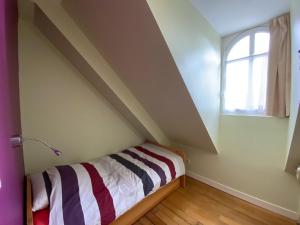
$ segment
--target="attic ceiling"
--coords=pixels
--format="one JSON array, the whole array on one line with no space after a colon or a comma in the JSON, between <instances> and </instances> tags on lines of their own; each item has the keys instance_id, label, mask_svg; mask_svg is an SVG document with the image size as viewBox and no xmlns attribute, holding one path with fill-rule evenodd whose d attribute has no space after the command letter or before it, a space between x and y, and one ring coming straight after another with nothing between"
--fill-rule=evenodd
<instances>
[{"instance_id":1,"label":"attic ceiling","mask_svg":"<svg viewBox=\"0 0 300 225\"><path fill-rule=\"evenodd\" d=\"M216 149L198 112L179 72L168 47L152 14L146 1L121 1L117 0L103 1L96 0L82 1L63 0L62 5L84 33L108 62L154 120L171 140L177 142L192 146L196 146L216 153Z\"/></svg>"},{"instance_id":2,"label":"attic ceiling","mask_svg":"<svg viewBox=\"0 0 300 225\"><path fill-rule=\"evenodd\" d=\"M290 4L288 0L190 0L193 4L199 11L208 21L219 34L223 36L255 26L266 22L270 19L289 11Z\"/></svg>"}]
</instances>

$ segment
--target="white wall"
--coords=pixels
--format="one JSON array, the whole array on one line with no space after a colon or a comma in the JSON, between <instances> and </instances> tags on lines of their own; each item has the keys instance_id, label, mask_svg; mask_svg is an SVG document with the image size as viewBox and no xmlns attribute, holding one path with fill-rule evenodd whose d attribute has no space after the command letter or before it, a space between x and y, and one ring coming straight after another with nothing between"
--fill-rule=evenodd
<instances>
[{"instance_id":1,"label":"white wall","mask_svg":"<svg viewBox=\"0 0 300 225\"><path fill-rule=\"evenodd\" d=\"M61 149L64 153L60 158L56 157L49 151L38 143L24 143L24 149L25 165L26 173L37 171L44 169L53 165L92 159L121 149L129 146L141 143L144 139L112 106L60 53L34 26L28 22L20 21L19 30L19 48L21 115L23 136L28 137L36 137L44 139Z\"/></svg>"},{"instance_id":2,"label":"white wall","mask_svg":"<svg viewBox=\"0 0 300 225\"><path fill-rule=\"evenodd\" d=\"M220 120L219 142L220 152L218 155L208 153L199 149L195 149L174 144L177 146L188 150L188 158L192 161L187 169L195 173L213 180L242 192L256 197L268 202L293 211L297 213L300 194L300 187L295 178L283 170L286 148L288 121L285 119L279 119L271 117L266 117L226 116L222 116Z\"/></svg>"},{"instance_id":3,"label":"white wall","mask_svg":"<svg viewBox=\"0 0 300 225\"><path fill-rule=\"evenodd\" d=\"M217 139L219 122L220 94L220 36L212 28L208 22L198 12L189 1L175 0L147 0L147 1L158 24L170 50L188 90L212 140L217 148Z\"/></svg>"},{"instance_id":4,"label":"white wall","mask_svg":"<svg viewBox=\"0 0 300 225\"><path fill-rule=\"evenodd\" d=\"M292 173L294 173L296 167L300 162L300 153L299 149L300 141L299 134L300 136L300 119L298 115L299 113L300 91L300 55L297 50L300 50L300 4L299 0L291 0L291 8L290 12L291 18L291 50L292 68L291 73L292 71L291 78L291 104L289 125L288 136L288 142L287 146L289 151L288 152L287 159L286 170Z\"/></svg>"}]
</instances>

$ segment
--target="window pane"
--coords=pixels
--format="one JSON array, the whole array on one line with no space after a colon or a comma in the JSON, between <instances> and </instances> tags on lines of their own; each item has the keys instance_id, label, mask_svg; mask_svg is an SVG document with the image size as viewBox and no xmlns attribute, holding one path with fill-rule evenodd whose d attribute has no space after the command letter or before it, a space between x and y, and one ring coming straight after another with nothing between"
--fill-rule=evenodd
<instances>
[{"instance_id":1,"label":"window pane","mask_svg":"<svg viewBox=\"0 0 300 225\"><path fill-rule=\"evenodd\" d=\"M258 56L253 59L252 79L251 82L251 90L249 98L251 99L251 110L256 110L260 112L264 112L265 108L266 100L267 72L268 66L268 56Z\"/></svg>"},{"instance_id":2,"label":"window pane","mask_svg":"<svg viewBox=\"0 0 300 225\"><path fill-rule=\"evenodd\" d=\"M227 63L226 68L226 84L224 100L224 107L226 111L230 111L241 110L245 109L247 103L248 83L248 76L249 60L247 59L245 60L241 60L233 62Z\"/></svg>"},{"instance_id":3,"label":"window pane","mask_svg":"<svg viewBox=\"0 0 300 225\"><path fill-rule=\"evenodd\" d=\"M250 36L246 36L235 44L230 51L227 57L227 61L228 61L245 57L250 55L249 54Z\"/></svg>"},{"instance_id":4,"label":"window pane","mask_svg":"<svg viewBox=\"0 0 300 225\"><path fill-rule=\"evenodd\" d=\"M265 53L269 51L269 43L270 37L269 33L264 32L260 32L255 34L255 46L254 54L258 54Z\"/></svg>"}]
</instances>

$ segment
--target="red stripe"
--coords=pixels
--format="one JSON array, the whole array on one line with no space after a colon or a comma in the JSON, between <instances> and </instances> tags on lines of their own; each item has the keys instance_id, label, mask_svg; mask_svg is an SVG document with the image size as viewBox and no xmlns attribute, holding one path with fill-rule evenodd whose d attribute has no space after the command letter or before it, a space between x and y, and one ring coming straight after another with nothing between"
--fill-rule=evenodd
<instances>
[{"instance_id":1,"label":"red stripe","mask_svg":"<svg viewBox=\"0 0 300 225\"><path fill-rule=\"evenodd\" d=\"M110 193L104 183L102 178L95 167L92 165L88 163L81 163L81 164L87 171L91 179L93 193L97 201L99 209L101 216L101 225L107 225L111 223L115 218L115 211L113 203L113 200L110 194Z\"/></svg>"},{"instance_id":2,"label":"red stripe","mask_svg":"<svg viewBox=\"0 0 300 225\"><path fill-rule=\"evenodd\" d=\"M175 167L174 166L173 162L169 159L165 157L150 151L140 146L136 146L138 147L134 147L138 150L146 154L163 162L166 163L169 168L171 175L172 179L175 179L176 175Z\"/></svg>"}]
</instances>

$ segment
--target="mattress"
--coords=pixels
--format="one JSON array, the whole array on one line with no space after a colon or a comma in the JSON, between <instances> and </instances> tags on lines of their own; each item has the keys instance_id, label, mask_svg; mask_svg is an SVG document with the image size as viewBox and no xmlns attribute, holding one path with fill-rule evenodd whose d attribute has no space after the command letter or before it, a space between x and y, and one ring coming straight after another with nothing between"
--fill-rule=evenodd
<instances>
[{"instance_id":1,"label":"mattress","mask_svg":"<svg viewBox=\"0 0 300 225\"><path fill-rule=\"evenodd\" d=\"M51 190L49 196L49 206L33 213L34 225L94 225L105 225L109 224L145 198L173 180L185 174L185 168L182 158L176 154L156 145L146 143L139 146L131 147L120 152L102 157L93 161L77 164L56 167L48 169L47 172L51 185Z\"/></svg>"}]
</instances>

